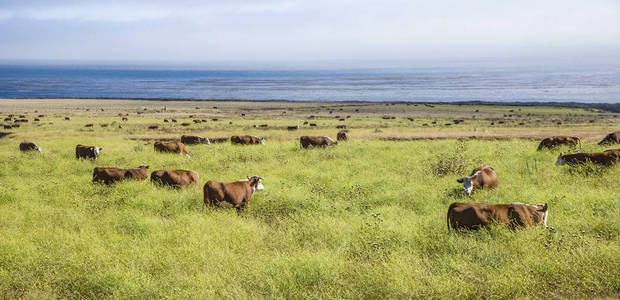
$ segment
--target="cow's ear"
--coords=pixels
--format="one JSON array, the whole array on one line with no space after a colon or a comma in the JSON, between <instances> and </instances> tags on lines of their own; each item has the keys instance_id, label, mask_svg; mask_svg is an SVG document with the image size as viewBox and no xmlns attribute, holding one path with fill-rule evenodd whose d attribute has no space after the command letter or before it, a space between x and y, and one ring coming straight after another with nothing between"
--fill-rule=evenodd
<instances>
[{"instance_id":1,"label":"cow's ear","mask_svg":"<svg viewBox=\"0 0 620 300\"><path fill-rule=\"evenodd\" d=\"M462 183L463 182L463 178L461 178L457 179L458 184L459 183Z\"/></svg>"}]
</instances>

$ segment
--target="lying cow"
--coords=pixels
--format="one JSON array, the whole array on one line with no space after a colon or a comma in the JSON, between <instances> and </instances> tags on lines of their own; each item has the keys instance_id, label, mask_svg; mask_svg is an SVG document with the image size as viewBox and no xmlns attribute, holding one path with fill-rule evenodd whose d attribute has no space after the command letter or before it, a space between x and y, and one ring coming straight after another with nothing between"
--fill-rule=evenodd
<instances>
[{"instance_id":1,"label":"lying cow","mask_svg":"<svg viewBox=\"0 0 620 300\"><path fill-rule=\"evenodd\" d=\"M341 141L347 141L349 140L349 136L347 132L345 131L341 131L337 133L337 140L339 141L343 140Z\"/></svg>"},{"instance_id":2,"label":"lying cow","mask_svg":"<svg viewBox=\"0 0 620 300\"><path fill-rule=\"evenodd\" d=\"M94 168L93 173L93 182L102 182L105 184L109 184L126 179L130 179L145 180L148 178L149 166L140 165L139 167L130 169L126 169L111 167L98 167Z\"/></svg>"},{"instance_id":3,"label":"lying cow","mask_svg":"<svg viewBox=\"0 0 620 300\"><path fill-rule=\"evenodd\" d=\"M560 153L556 161L556 166L567 164L570 165L576 165L585 164L589 162L600 165L605 166L610 166L616 164L620 158L620 151L614 150L608 150L603 152L592 152L578 153L568 154Z\"/></svg>"},{"instance_id":4,"label":"lying cow","mask_svg":"<svg viewBox=\"0 0 620 300\"><path fill-rule=\"evenodd\" d=\"M555 136L547 138L546 138L541 141L539 145L537 150L543 150L544 148L551 149L555 148L561 145L566 145L572 147L576 147L581 144L580 143L580 139L579 137L567 136Z\"/></svg>"},{"instance_id":5,"label":"lying cow","mask_svg":"<svg viewBox=\"0 0 620 300\"><path fill-rule=\"evenodd\" d=\"M457 179L457 182L463 183L464 190L470 196L474 188L496 188L498 185L498 178L493 168L489 166L484 165L473 170L470 176Z\"/></svg>"},{"instance_id":6,"label":"lying cow","mask_svg":"<svg viewBox=\"0 0 620 300\"><path fill-rule=\"evenodd\" d=\"M156 142L154 143L154 147L155 151L160 152L178 153L185 154L189 154L185 146L182 142L174 141L170 141L172 142Z\"/></svg>"},{"instance_id":7,"label":"lying cow","mask_svg":"<svg viewBox=\"0 0 620 300\"><path fill-rule=\"evenodd\" d=\"M90 160L95 160L99 157L100 151L104 148L93 146L89 146L78 144L75 149L76 155L76 159L85 158L92 159Z\"/></svg>"},{"instance_id":8,"label":"lying cow","mask_svg":"<svg viewBox=\"0 0 620 300\"><path fill-rule=\"evenodd\" d=\"M326 146L337 145L338 143L333 141L330 137L326 136L301 136L300 139L300 143L302 148L307 148L311 146Z\"/></svg>"},{"instance_id":9,"label":"lying cow","mask_svg":"<svg viewBox=\"0 0 620 300\"><path fill-rule=\"evenodd\" d=\"M231 144L264 144L264 138L255 136L246 135L244 136L231 136L230 141L231 139Z\"/></svg>"},{"instance_id":10,"label":"lying cow","mask_svg":"<svg viewBox=\"0 0 620 300\"><path fill-rule=\"evenodd\" d=\"M199 177L197 173L193 171L189 170L158 170L151 173L151 182L161 185L165 185L175 187L179 187L188 186L193 183L199 185L200 183Z\"/></svg>"},{"instance_id":11,"label":"lying cow","mask_svg":"<svg viewBox=\"0 0 620 300\"><path fill-rule=\"evenodd\" d=\"M210 144L210 140L207 138L200 136L189 136L183 135L181 138L181 142L185 144L190 144L188 145L197 144Z\"/></svg>"},{"instance_id":12,"label":"lying cow","mask_svg":"<svg viewBox=\"0 0 620 300\"><path fill-rule=\"evenodd\" d=\"M264 189L262 182L262 178L258 176L254 176L250 177L247 177L247 180L242 180L234 182L226 182L208 181L204 186L204 205L218 206L224 202L228 203L239 210L246 207L255 191Z\"/></svg>"},{"instance_id":13,"label":"lying cow","mask_svg":"<svg viewBox=\"0 0 620 300\"><path fill-rule=\"evenodd\" d=\"M606 135L604 139L600 142L599 141L599 145L613 144L617 144L620 143L620 131L615 131L617 132L608 133L610 134Z\"/></svg>"},{"instance_id":14,"label":"lying cow","mask_svg":"<svg viewBox=\"0 0 620 300\"><path fill-rule=\"evenodd\" d=\"M508 224L512 226L526 226L542 224L547 227L548 208L547 204L540 204L534 205L518 203L506 204L470 203L452 203L449 208L447 215L448 230L453 229L476 229L482 227L486 227L493 224Z\"/></svg>"},{"instance_id":15,"label":"lying cow","mask_svg":"<svg viewBox=\"0 0 620 300\"><path fill-rule=\"evenodd\" d=\"M41 148L33 142L21 142L19 145L19 147L20 151L24 152L31 151L37 151L42 152Z\"/></svg>"}]
</instances>

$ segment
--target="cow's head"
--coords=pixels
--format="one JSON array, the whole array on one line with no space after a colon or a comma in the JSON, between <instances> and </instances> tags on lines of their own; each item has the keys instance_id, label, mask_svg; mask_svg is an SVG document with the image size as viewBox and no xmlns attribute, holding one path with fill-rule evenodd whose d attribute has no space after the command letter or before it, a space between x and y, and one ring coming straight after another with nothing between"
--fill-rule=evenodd
<instances>
[{"instance_id":1,"label":"cow's head","mask_svg":"<svg viewBox=\"0 0 620 300\"><path fill-rule=\"evenodd\" d=\"M100 152L103 148L101 147L93 147L94 154L97 156L98 156Z\"/></svg>"},{"instance_id":2,"label":"cow's head","mask_svg":"<svg viewBox=\"0 0 620 300\"><path fill-rule=\"evenodd\" d=\"M472 192L474 187L474 180L480 175L480 171L477 171L477 172L470 176L457 179L457 182L462 183L463 183L463 187L465 192L467 195L471 195Z\"/></svg>"},{"instance_id":3,"label":"cow's head","mask_svg":"<svg viewBox=\"0 0 620 300\"><path fill-rule=\"evenodd\" d=\"M247 180L252 188L255 190L264 190L264 186L262 184L262 178L258 176L249 176L248 175Z\"/></svg>"},{"instance_id":4,"label":"cow's head","mask_svg":"<svg viewBox=\"0 0 620 300\"><path fill-rule=\"evenodd\" d=\"M40 146L36 145L35 148L36 146L36 150L38 150L41 154L42 152L42 150Z\"/></svg>"},{"instance_id":5,"label":"cow's head","mask_svg":"<svg viewBox=\"0 0 620 300\"><path fill-rule=\"evenodd\" d=\"M211 145L209 144L211 144L209 138L206 138L206 137L202 139L202 143L205 144Z\"/></svg>"},{"instance_id":6,"label":"cow's head","mask_svg":"<svg viewBox=\"0 0 620 300\"><path fill-rule=\"evenodd\" d=\"M564 154L562 151L558 156L558 157L555 164L557 166L563 165L565 164L565 160L563 158Z\"/></svg>"},{"instance_id":7,"label":"cow's head","mask_svg":"<svg viewBox=\"0 0 620 300\"><path fill-rule=\"evenodd\" d=\"M260 144L265 144L264 137L261 137L260 140Z\"/></svg>"},{"instance_id":8,"label":"cow's head","mask_svg":"<svg viewBox=\"0 0 620 300\"><path fill-rule=\"evenodd\" d=\"M535 212L537 216L536 223L538 224L542 223L546 228L547 226L548 208L548 204L545 203L544 205L542 204L537 204L536 206L536 210Z\"/></svg>"}]
</instances>

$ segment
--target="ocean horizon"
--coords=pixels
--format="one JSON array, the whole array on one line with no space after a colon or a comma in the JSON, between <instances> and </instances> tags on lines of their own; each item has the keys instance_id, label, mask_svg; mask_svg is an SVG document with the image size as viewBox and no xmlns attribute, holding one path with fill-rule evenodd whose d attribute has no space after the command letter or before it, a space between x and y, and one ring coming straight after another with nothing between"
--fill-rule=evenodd
<instances>
[{"instance_id":1,"label":"ocean horizon","mask_svg":"<svg viewBox=\"0 0 620 300\"><path fill-rule=\"evenodd\" d=\"M245 69L241 66L227 69L225 65L213 67L205 66L142 65L18 64L0 64L0 98L101 98L148 99L237 100L337 101L404 102L450 102L473 101L500 102L568 102L591 103L620 103L620 68L618 64L504 64L483 62L463 64L427 64L400 66L343 67L307 66L293 68L264 66Z\"/></svg>"}]
</instances>

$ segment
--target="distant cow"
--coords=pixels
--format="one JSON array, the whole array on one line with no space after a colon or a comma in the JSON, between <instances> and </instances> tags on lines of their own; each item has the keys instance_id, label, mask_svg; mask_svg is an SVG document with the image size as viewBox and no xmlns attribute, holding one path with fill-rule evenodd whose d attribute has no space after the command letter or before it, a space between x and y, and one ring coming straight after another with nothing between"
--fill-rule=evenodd
<instances>
[{"instance_id":1,"label":"distant cow","mask_svg":"<svg viewBox=\"0 0 620 300\"><path fill-rule=\"evenodd\" d=\"M326 146L337 145L338 143L333 141L330 137L326 136L301 136L300 139L300 143L302 148L307 148L311 146Z\"/></svg>"},{"instance_id":2,"label":"distant cow","mask_svg":"<svg viewBox=\"0 0 620 300\"><path fill-rule=\"evenodd\" d=\"M165 185L169 186L176 187L188 186L193 183L199 185L200 181L197 173L193 171L189 170L158 170L151 173L151 182L161 185Z\"/></svg>"},{"instance_id":3,"label":"distant cow","mask_svg":"<svg viewBox=\"0 0 620 300\"><path fill-rule=\"evenodd\" d=\"M498 178L493 168L485 165L483 165L473 170L470 176L457 179L457 182L462 183L464 187L464 191L470 196L474 188L496 188L498 185Z\"/></svg>"},{"instance_id":4,"label":"distant cow","mask_svg":"<svg viewBox=\"0 0 620 300\"><path fill-rule=\"evenodd\" d=\"M209 139L211 143L224 143L228 141L228 138L226 137L222 137L218 138L211 138Z\"/></svg>"},{"instance_id":5,"label":"distant cow","mask_svg":"<svg viewBox=\"0 0 620 300\"><path fill-rule=\"evenodd\" d=\"M182 142L174 141L170 141L172 142L156 142L154 143L154 147L155 151L160 152L169 152L174 153L189 154L185 146Z\"/></svg>"},{"instance_id":6,"label":"distant cow","mask_svg":"<svg viewBox=\"0 0 620 300\"><path fill-rule=\"evenodd\" d=\"M204 204L208 206L209 205L216 206L221 204L221 202L227 202L239 210L246 207L255 191L264 189L262 182L262 178L258 176L252 176L247 179L234 182L226 182L208 181L204 186Z\"/></svg>"},{"instance_id":7,"label":"distant cow","mask_svg":"<svg viewBox=\"0 0 620 300\"><path fill-rule=\"evenodd\" d=\"M609 150L602 152L589 152L568 154L560 153L556 161L556 166L567 164L570 165L575 165L584 164L589 162L600 165L605 166L610 166L616 164L620 158L620 151L614 150Z\"/></svg>"},{"instance_id":8,"label":"distant cow","mask_svg":"<svg viewBox=\"0 0 620 300\"><path fill-rule=\"evenodd\" d=\"M288 125L287 130L297 130L301 127L298 125L294 125L296 126L289 126Z\"/></svg>"},{"instance_id":9,"label":"distant cow","mask_svg":"<svg viewBox=\"0 0 620 300\"><path fill-rule=\"evenodd\" d=\"M556 148L557 147L561 145L567 145L573 147L577 147L580 143L580 139L579 137L569 136L555 136L547 138L546 138L541 141L539 145L537 150L541 150L545 148L550 149Z\"/></svg>"},{"instance_id":10,"label":"distant cow","mask_svg":"<svg viewBox=\"0 0 620 300\"><path fill-rule=\"evenodd\" d=\"M86 124L85 127L93 127L93 124Z\"/></svg>"},{"instance_id":11,"label":"distant cow","mask_svg":"<svg viewBox=\"0 0 620 300\"><path fill-rule=\"evenodd\" d=\"M609 133L609 134L605 136L605 137L600 143L599 141L599 145L612 144L616 144L620 143L620 131L616 131L616 132Z\"/></svg>"},{"instance_id":12,"label":"distant cow","mask_svg":"<svg viewBox=\"0 0 620 300\"><path fill-rule=\"evenodd\" d=\"M337 124L336 129L346 129L346 125L338 125Z\"/></svg>"},{"instance_id":13,"label":"distant cow","mask_svg":"<svg viewBox=\"0 0 620 300\"><path fill-rule=\"evenodd\" d=\"M98 158L100 151L104 148L93 146L89 146L78 144L75 149L76 155L76 159L85 158L92 159L90 160L95 160Z\"/></svg>"},{"instance_id":14,"label":"distant cow","mask_svg":"<svg viewBox=\"0 0 620 300\"><path fill-rule=\"evenodd\" d=\"M518 203L506 204L470 203L452 203L449 208L447 215L448 230L453 229L476 229L482 227L486 227L493 224L508 224L515 227L542 224L547 227L548 208L547 204L539 204L535 205Z\"/></svg>"},{"instance_id":15,"label":"distant cow","mask_svg":"<svg viewBox=\"0 0 620 300\"><path fill-rule=\"evenodd\" d=\"M148 178L149 166L140 165L139 167L130 169L126 169L111 167L98 167L94 168L93 173L93 182L102 182L105 184L109 184L126 179L130 179L145 180Z\"/></svg>"},{"instance_id":16,"label":"distant cow","mask_svg":"<svg viewBox=\"0 0 620 300\"><path fill-rule=\"evenodd\" d=\"M160 127L157 125L152 125L148 126L148 129L157 129Z\"/></svg>"},{"instance_id":17,"label":"distant cow","mask_svg":"<svg viewBox=\"0 0 620 300\"><path fill-rule=\"evenodd\" d=\"M210 143L209 139L201 136L189 136L183 135L181 138L181 142L185 144L210 144Z\"/></svg>"},{"instance_id":18,"label":"distant cow","mask_svg":"<svg viewBox=\"0 0 620 300\"><path fill-rule=\"evenodd\" d=\"M341 141L347 141L349 140L349 136L347 132L345 131L341 131L337 133L337 140L339 141L343 140Z\"/></svg>"},{"instance_id":19,"label":"distant cow","mask_svg":"<svg viewBox=\"0 0 620 300\"><path fill-rule=\"evenodd\" d=\"M37 151L42 152L41 148L33 142L21 142L19 145L19 147L20 151L24 152L31 151Z\"/></svg>"},{"instance_id":20,"label":"distant cow","mask_svg":"<svg viewBox=\"0 0 620 300\"><path fill-rule=\"evenodd\" d=\"M315 123L310 123L309 126L312 127L317 127L317 124Z\"/></svg>"},{"instance_id":21,"label":"distant cow","mask_svg":"<svg viewBox=\"0 0 620 300\"><path fill-rule=\"evenodd\" d=\"M264 138L255 136L246 135L244 136L231 136L230 141L231 139L231 144L264 144Z\"/></svg>"}]
</instances>

